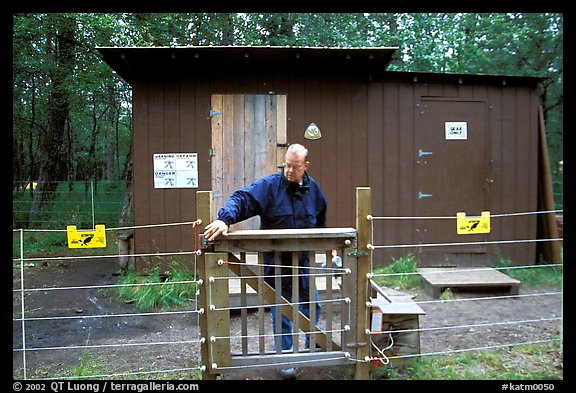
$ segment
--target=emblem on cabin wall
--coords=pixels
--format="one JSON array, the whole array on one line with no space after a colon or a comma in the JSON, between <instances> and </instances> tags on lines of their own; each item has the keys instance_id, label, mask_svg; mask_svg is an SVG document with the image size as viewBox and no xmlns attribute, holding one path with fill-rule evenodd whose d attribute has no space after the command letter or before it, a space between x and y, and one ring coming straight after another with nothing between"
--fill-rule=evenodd
<instances>
[{"instance_id":1,"label":"emblem on cabin wall","mask_svg":"<svg viewBox=\"0 0 576 393\"><path fill-rule=\"evenodd\" d=\"M304 137L309 140L316 140L321 138L321 132L317 125L314 123L310 123L310 125L306 128L305 132Z\"/></svg>"}]
</instances>

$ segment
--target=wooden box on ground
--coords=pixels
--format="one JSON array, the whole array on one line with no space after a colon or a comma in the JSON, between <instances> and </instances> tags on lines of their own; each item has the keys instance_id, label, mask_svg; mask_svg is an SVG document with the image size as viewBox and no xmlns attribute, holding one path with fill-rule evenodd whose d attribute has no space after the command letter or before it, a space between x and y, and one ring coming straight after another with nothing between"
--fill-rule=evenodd
<instances>
[{"instance_id":1,"label":"wooden box on ground","mask_svg":"<svg viewBox=\"0 0 576 393\"><path fill-rule=\"evenodd\" d=\"M372 300L372 306L371 333L372 343L384 353L394 365L405 365L410 363L419 358L420 350L419 317L425 313L413 300L409 295L389 295L383 296L379 294L377 298ZM372 347L372 357L382 357L378 350ZM375 366L384 365L379 361L375 361Z\"/></svg>"}]
</instances>

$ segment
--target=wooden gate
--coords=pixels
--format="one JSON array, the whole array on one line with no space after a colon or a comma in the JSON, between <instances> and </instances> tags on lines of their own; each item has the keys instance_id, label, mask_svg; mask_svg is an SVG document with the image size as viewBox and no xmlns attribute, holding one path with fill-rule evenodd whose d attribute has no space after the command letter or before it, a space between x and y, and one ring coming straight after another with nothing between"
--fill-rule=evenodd
<instances>
[{"instance_id":1,"label":"wooden gate","mask_svg":"<svg viewBox=\"0 0 576 393\"><path fill-rule=\"evenodd\" d=\"M212 188L216 213L234 191L249 185L257 179L277 172L283 161L287 145L287 95L249 95L213 94L211 100L211 133L212 137L211 158ZM259 218L255 218L231 226L231 230L252 229L259 229Z\"/></svg>"},{"instance_id":2,"label":"wooden gate","mask_svg":"<svg viewBox=\"0 0 576 393\"><path fill-rule=\"evenodd\" d=\"M357 228L325 228L282 230L249 230L231 231L227 237L220 236L213 242L206 242L200 234L201 251L197 259L200 284L199 298L203 379L215 379L217 375L240 368L257 367L300 367L324 365L355 364L355 379L368 379L370 367L368 357L370 353L369 320L370 315L369 290L371 224L368 219L370 212L370 188L357 188ZM281 295L279 274L282 267L279 256L281 252L291 252L292 256L293 299L298 299L298 254L301 250L310 252L310 299L314 299L317 287L325 288L321 298L323 321L317 325L300 311L298 301L291 302ZM282 351L278 340L275 351L272 343L280 337L280 313L276 317L276 332L271 331L271 316L265 317L266 309L272 305L293 323L294 344L291 350ZM197 215L200 220L199 234L210 219L213 207L211 192L197 192ZM275 252L274 262L275 270L274 286L264 280L264 252ZM233 277L241 282L240 306L230 307L230 280ZM230 310L241 309L241 335L232 335L230 327ZM257 332L248 330L247 308L258 309ZM343 261L341 268L330 268L332 250L337 250ZM256 305L247 305L247 290L255 291L258 300ZM316 255L325 255L328 267L324 268L314 263ZM231 349L231 340L241 340L240 351L235 354ZM257 263L248 263L247 255L256 254ZM310 302L310 315L315 315L315 302ZM309 336L309 349L299 342Z\"/></svg>"}]
</instances>

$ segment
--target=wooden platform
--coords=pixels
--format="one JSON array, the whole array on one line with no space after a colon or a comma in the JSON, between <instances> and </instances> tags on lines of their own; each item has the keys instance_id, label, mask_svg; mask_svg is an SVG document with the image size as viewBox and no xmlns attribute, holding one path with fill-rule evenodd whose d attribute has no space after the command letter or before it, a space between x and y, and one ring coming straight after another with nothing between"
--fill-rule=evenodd
<instances>
[{"instance_id":1,"label":"wooden platform","mask_svg":"<svg viewBox=\"0 0 576 393\"><path fill-rule=\"evenodd\" d=\"M419 268L418 271L421 275L423 284L434 298L439 298L442 293L445 289L494 291L500 292L504 291L512 295L518 295L519 291L520 281L512 278L501 272L495 269L491 268L472 267L468 268L439 268Z\"/></svg>"}]
</instances>

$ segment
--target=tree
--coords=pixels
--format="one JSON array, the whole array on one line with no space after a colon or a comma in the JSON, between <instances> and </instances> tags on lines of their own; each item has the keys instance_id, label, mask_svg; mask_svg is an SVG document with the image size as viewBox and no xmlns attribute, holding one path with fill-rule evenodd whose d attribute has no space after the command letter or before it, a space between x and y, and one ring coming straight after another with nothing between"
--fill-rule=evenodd
<instances>
[{"instance_id":1,"label":"tree","mask_svg":"<svg viewBox=\"0 0 576 393\"><path fill-rule=\"evenodd\" d=\"M40 210L42 206L53 194L57 185L53 180L61 177L63 169L66 165L65 154L62 150L66 122L68 118L70 98L66 80L72 73L75 62L75 40L74 36L76 28L74 16L52 14L47 17L48 22L54 26L54 36L47 39L46 43L47 53L52 64L49 70L49 75L51 83L48 101L47 126L41 130L38 148L40 160L38 184L30 214L30 222L34 221L36 213Z\"/></svg>"},{"instance_id":2,"label":"tree","mask_svg":"<svg viewBox=\"0 0 576 393\"><path fill-rule=\"evenodd\" d=\"M15 14L13 42L13 177L17 180L37 180L40 184L34 200L31 217L47 201L55 181L123 179L131 183L131 100L130 87L100 60L96 46L262 45L338 47L395 46L399 48L389 70L497 74L542 77L541 98L546 119L551 159L553 163L562 159L563 124L563 18L561 14L487 13L271 13L118 13L80 14Z\"/></svg>"}]
</instances>

